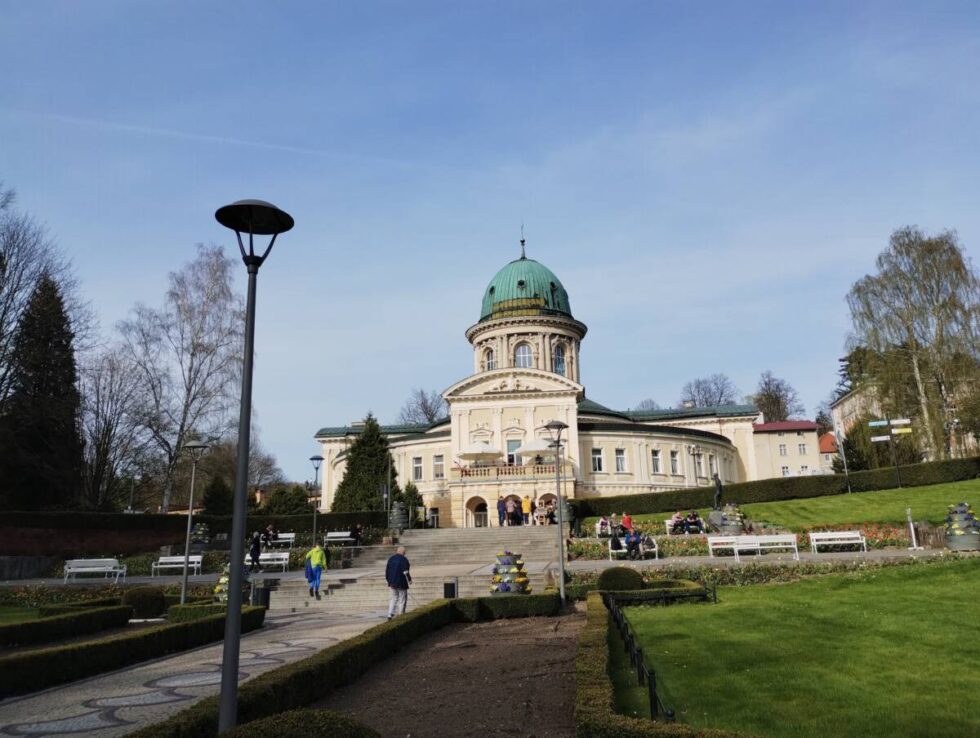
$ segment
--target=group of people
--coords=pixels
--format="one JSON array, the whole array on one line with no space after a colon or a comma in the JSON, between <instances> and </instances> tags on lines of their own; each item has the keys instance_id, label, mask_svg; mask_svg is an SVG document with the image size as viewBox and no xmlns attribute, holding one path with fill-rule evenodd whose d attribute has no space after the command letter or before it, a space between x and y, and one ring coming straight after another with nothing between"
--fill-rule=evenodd
<instances>
[{"instance_id":1,"label":"group of people","mask_svg":"<svg viewBox=\"0 0 980 738\"><path fill-rule=\"evenodd\" d=\"M669 521L671 534L701 534L705 532L704 522L699 516L696 510L691 510L686 516L678 509Z\"/></svg>"},{"instance_id":2,"label":"group of people","mask_svg":"<svg viewBox=\"0 0 980 738\"><path fill-rule=\"evenodd\" d=\"M507 498L499 497L497 503L498 523L500 527L509 526L548 525L557 523L557 512L553 501L549 501L543 506L538 506L536 501L526 495L520 500L513 496Z\"/></svg>"},{"instance_id":3,"label":"group of people","mask_svg":"<svg viewBox=\"0 0 980 738\"><path fill-rule=\"evenodd\" d=\"M612 551L620 551L625 550L629 559L634 560L642 558L642 546L644 542L643 537L634 526L632 518L628 513L624 512L618 523L615 515L608 517L603 514L596 526L597 532L600 537L610 537L609 545Z\"/></svg>"},{"instance_id":4,"label":"group of people","mask_svg":"<svg viewBox=\"0 0 980 738\"><path fill-rule=\"evenodd\" d=\"M249 552L250 565L249 570L251 572L261 571L259 563L261 552L270 548L273 541L277 540L278 536L278 531L273 524L269 524L265 530L261 532L257 531L254 532L250 541Z\"/></svg>"},{"instance_id":5,"label":"group of people","mask_svg":"<svg viewBox=\"0 0 980 738\"><path fill-rule=\"evenodd\" d=\"M596 525L596 529L598 537L608 537L614 535L621 537L634 530L632 517L625 511L618 523L615 514L609 517L603 515Z\"/></svg>"}]
</instances>

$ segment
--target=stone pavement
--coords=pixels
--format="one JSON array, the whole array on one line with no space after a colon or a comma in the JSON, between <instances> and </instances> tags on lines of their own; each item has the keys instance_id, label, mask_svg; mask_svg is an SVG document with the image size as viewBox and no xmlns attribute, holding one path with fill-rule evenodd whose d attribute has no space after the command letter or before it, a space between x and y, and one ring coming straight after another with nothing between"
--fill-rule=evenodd
<instances>
[{"instance_id":1,"label":"stone pavement","mask_svg":"<svg viewBox=\"0 0 980 738\"><path fill-rule=\"evenodd\" d=\"M20 697L0 701L0 736L48 736L79 735L97 737L122 736L144 725L158 722L219 691L222 650L222 642ZM242 681L277 667L309 656L322 649L360 633L382 620L375 616L304 615L268 616L264 628L242 636L239 677Z\"/></svg>"}]
</instances>

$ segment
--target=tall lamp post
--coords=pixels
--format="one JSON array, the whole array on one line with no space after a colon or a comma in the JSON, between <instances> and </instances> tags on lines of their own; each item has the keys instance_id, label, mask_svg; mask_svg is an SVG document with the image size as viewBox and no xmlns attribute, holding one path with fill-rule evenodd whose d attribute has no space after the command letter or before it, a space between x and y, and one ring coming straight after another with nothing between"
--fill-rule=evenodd
<instances>
[{"instance_id":1,"label":"tall lamp post","mask_svg":"<svg viewBox=\"0 0 980 738\"><path fill-rule=\"evenodd\" d=\"M314 455L309 459L313 466L315 473L314 489L318 489L318 476L320 467L324 459L319 455ZM319 501L314 503L313 510L313 544L316 545L317 535L317 523L316 519Z\"/></svg>"},{"instance_id":2,"label":"tall lamp post","mask_svg":"<svg viewBox=\"0 0 980 738\"><path fill-rule=\"evenodd\" d=\"M568 425L558 420L553 420L543 427L549 431L555 451L556 485L556 490L558 502L558 527L559 549L559 588L561 602L565 603L565 562L564 539L563 502L562 498L560 468L561 470L561 435Z\"/></svg>"},{"instance_id":3,"label":"tall lamp post","mask_svg":"<svg viewBox=\"0 0 980 738\"><path fill-rule=\"evenodd\" d=\"M240 638L245 528L252 390L256 288L258 270L268 256L279 234L289 231L295 225L292 217L272 204L261 200L241 200L218 209L214 216L221 225L235 231L242 258L247 269L248 279L244 351L232 526L228 601L223 650L218 732L222 733L234 728L237 722L237 706L240 650ZM272 237L265 251L258 256L254 249L254 235L268 235ZM247 253L241 236L247 233L249 246Z\"/></svg>"},{"instance_id":4,"label":"tall lamp post","mask_svg":"<svg viewBox=\"0 0 980 738\"><path fill-rule=\"evenodd\" d=\"M180 601L182 605L186 603L186 595L188 580L189 558L189 549L191 537L194 500L196 466L199 460L209 448L208 444L195 441L183 444L181 451L189 453L192 463L192 468L186 532L184 553L183 572Z\"/></svg>"}]
</instances>

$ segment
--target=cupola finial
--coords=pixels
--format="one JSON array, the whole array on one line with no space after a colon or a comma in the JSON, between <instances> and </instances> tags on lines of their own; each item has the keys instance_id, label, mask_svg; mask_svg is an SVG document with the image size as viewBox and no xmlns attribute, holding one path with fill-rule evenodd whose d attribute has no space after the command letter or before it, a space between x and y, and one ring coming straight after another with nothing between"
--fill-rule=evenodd
<instances>
[{"instance_id":1,"label":"cupola finial","mask_svg":"<svg viewBox=\"0 0 980 738\"><path fill-rule=\"evenodd\" d=\"M521 237L520 241L521 249L521 259L526 259L525 246L524 225L522 221L521 228Z\"/></svg>"}]
</instances>

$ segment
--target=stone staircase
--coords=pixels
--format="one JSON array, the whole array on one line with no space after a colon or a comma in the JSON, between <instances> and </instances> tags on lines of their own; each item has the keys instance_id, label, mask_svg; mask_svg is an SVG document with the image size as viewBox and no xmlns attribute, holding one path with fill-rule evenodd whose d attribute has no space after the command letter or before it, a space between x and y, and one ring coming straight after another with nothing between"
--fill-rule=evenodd
<instances>
[{"instance_id":1,"label":"stone staircase","mask_svg":"<svg viewBox=\"0 0 980 738\"><path fill-rule=\"evenodd\" d=\"M494 563L497 552L508 550L521 553L525 562L545 562L558 561L558 534L556 526L531 526L525 527L405 530L400 537L398 542L406 547L408 556L413 566L421 566L455 564L468 564L485 565Z\"/></svg>"}]
</instances>

